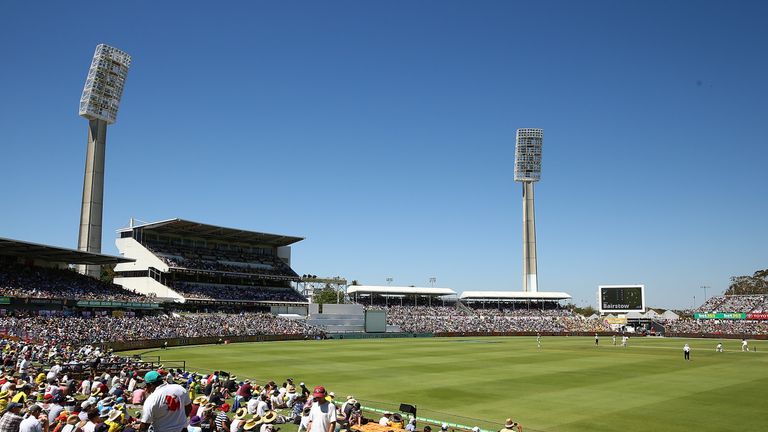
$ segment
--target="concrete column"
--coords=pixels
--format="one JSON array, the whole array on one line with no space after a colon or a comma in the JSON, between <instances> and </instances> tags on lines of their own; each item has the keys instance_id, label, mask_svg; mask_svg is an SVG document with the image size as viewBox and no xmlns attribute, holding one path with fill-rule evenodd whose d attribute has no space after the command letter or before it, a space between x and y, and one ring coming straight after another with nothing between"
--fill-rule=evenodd
<instances>
[{"instance_id":1,"label":"concrete column","mask_svg":"<svg viewBox=\"0 0 768 432\"><path fill-rule=\"evenodd\" d=\"M533 182L523 182L523 280L523 291L528 292L537 292L537 265L536 242L534 199L534 186Z\"/></svg>"},{"instance_id":2,"label":"concrete column","mask_svg":"<svg viewBox=\"0 0 768 432\"><path fill-rule=\"evenodd\" d=\"M103 203L104 177L106 138L107 122L103 120L89 120L89 129L85 168L81 211L78 244L78 250L97 253L101 253ZM80 265L80 272L92 277L100 278L100 265Z\"/></svg>"}]
</instances>

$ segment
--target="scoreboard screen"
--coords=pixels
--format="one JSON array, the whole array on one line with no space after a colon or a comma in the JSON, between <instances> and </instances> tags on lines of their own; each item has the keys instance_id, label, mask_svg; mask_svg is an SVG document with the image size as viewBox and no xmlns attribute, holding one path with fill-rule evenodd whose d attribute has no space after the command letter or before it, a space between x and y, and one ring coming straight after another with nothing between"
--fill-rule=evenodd
<instances>
[{"instance_id":1,"label":"scoreboard screen","mask_svg":"<svg viewBox=\"0 0 768 432\"><path fill-rule=\"evenodd\" d=\"M610 312L631 312L633 311L644 312L645 308L644 289L644 285L629 285L621 286L613 285L609 286L599 286L598 290L600 310L601 313Z\"/></svg>"}]
</instances>

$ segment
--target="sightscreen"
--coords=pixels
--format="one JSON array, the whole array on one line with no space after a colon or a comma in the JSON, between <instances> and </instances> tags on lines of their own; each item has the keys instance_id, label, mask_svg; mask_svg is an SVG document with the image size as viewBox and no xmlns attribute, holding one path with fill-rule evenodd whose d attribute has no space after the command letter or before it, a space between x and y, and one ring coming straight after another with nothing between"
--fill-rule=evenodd
<instances>
[{"instance_id":1,"label":"sightscreen","mask_svg":"<svg viewBox=\"0 0 768 432\"><path fill-rule=\"evenodd\" d=\"M366 310L365 313L365 331L369 333L382 333L386 332L386 312L382 310Z\"/></svg>"},{"instance_id":2,"label":"sightscreen","mask_svg":"<svg viewBox=\"0 0 768 432\"><path fill-rule=\"evenodd\" d=\"M644 286L640 285L633 285L629 286L599 286L599 296L600 312L631 312L633 311L644 312L645 307L644 296Z\"/></svg>"}]
</instances>

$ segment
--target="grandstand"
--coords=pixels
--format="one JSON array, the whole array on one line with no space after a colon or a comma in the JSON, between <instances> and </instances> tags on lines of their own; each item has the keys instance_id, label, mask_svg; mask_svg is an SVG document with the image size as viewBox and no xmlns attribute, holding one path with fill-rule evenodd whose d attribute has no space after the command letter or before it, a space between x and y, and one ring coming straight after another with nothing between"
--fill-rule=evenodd
<instances>
[{"instance_id":1,"label":"grandstand","mask_svg":"<svg viewBox=\"0 0 768 432\"><path fill-rule=\"evenodd\" d=\"M44 308L48 310L61 310L65 307L133 308L137 309L156 308L158 304L152 299L114 284L108 283L82 275L73 270L75 265L113 265L121 263L131 263L131 259L4 238L0 238L0 304L10 307L31 308Z\"/></svg>"},{"instance_id":2,"label":"grandstand","mask_svg":"<svg viewBox=\"0 0 768 432\"><path fill-rule=\"evenodd\" d=\"M307 304L307 299L295 290L291 284L300 280L298 274L290 267L291 245L304 239L299 237L262 233L199 223L177 218L134 226L118 230L117 247L122 256L132 258L132 262L117 264L115 282L129 289L167 301L202 304L234 302L241 305L254 304L269 305L292 304Z\"/></svg>"}]
</instances>

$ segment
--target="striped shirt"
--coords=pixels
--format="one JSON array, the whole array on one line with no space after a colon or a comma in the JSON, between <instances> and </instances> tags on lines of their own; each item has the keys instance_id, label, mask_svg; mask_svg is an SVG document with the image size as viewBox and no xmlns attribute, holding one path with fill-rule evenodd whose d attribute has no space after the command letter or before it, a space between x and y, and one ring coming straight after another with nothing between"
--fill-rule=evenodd
<instances>
[{"instance_id":1,"label":"striped shirt","mask_svg":"<svg viewBox=\"0 0 768 432\"><path fill-rule=\"evenodd\" d=\"M228 427L229 425L229 419L226 413L222 411L219 411L216 416L214 421L215 423L216 429L218 432L225 431L223 426L225 423Z\"/></svg>"}]
</instances>

